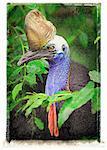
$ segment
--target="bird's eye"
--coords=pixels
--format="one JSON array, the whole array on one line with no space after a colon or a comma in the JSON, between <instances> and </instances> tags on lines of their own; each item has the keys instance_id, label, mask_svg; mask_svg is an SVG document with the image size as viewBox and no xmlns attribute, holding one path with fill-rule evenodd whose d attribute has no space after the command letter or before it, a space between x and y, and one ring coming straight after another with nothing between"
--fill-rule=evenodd
<instances>
[{"instance_id":1,"label":"bird's eye","mask_svg":"<svg viewBox=\"0 0 107 150\"><path fill-rule=\"evenodd\" d=\"M49 45L48 47L47 45L47 49L50 49Z\"/></svg>"},{"instance_id":2,"label":"bird's eye","mask_svg":"<svg viewBox=\"0 0 107 150\"><path fill-rule=\"evenodd\" d=\"M56 47L53 45L49 45L51 46L47 46L48 51L49 50L52 50Z\"/></svg>"},{"instance_id":3,"label":"bird's eye","mask_svg":"<svg viewBox=\"0 0 107 150\"><path fill-rule=\"evenodd\" d=\"M50 47L53 49L56 47L53 45Z\"/></svg>"},{"instance_id":4,"label":"bird's eye","mask_svg":"<svg viewBox=\"0 0 107 150\"><path fill-rule=\"evenodd\" d=\"M62 50L65 51L66 49L66 47L63 43L62 48Z\"/></svg>"}]
</instances>

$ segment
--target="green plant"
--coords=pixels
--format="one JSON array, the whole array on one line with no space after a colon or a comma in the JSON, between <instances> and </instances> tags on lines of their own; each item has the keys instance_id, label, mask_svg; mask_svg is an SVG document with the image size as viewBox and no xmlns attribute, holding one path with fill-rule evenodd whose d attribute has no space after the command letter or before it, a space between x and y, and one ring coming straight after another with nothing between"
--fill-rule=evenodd
<instances>
[{"instance_id":1,"label":"green plant","mask_svg":"<svg viewBox=\"0 0 107 150\"><path fill-rule=\"evenodd\" d=\"M49 110L49 106L54 102L59 102L63 100L65 101L60 110L59 109L58 120L58 124L59 128L62 126L65 121L66 121L73 111L79 108L85 104L89 101L91 100L92 106L92 113L96 113L95 112L100 110L100 89L99 87L95 87L95 85L93 81L89 81L89 83L83 88L79 91L72 92L66 91L60 91L55 94L51 96L49 96L43 93L31 93L28 95L19 99L17 99L11 103L9 110L10 111L11 111L20 103L22 103L22 101L26 101L25 102L20 110L18 110L18 112L20 111L25 112L25 116L28 117L33 111L34 108L35 110L39 107L46 107L47 111ZM37 119L36 124L38 126L40 125L38 124L43 124L43 122ZM43 126L39 129L43 128L44 125L41 125ZM34 121L35 123L35 120Z\"/></svg>"},{"instance_id":2,"label":"green plant","mask_svg":"<svg viewBox=\"0 0 107 150\"><path fill-rule=\"evenodd\" d=\"M100 86L99 88L100 78L99 73L96 71L97 69L96 59L99 59L99 49L96 48L96 44L98 44L100 40L100 28L97 35L95 31L97 23L100 27L100 4L98 7L98 17L96 17L97 7L95 6L90 7L87 9L81 5L80 7L74 6L69 6L57 4L30 4L26 5L8 4L7 7L7 15L8 19L7 26L7 47L8 45L7 52L7 68L8 100L8 113L17 107L15 106L20 106L16 113L18 114L20 111L25 113L25 117L34 116L34 124L42 130L44 129L44 124L41 119L32 112L39 107L44 107L48 111L50 105L54 102L59 102L63 100L65 101L60 110L58 116L58 125L60 128L67 119L72 112L86 103L91 100L92 109L92 113L95 113L100 110ZM48 72L47 70L49 66L47 61L43 59L39 60L35 60L23 65L18 68L17 63L20 57L29 49L27 40L24 28L24 19L27 13L33 9L39 9L48 19L54 23L57 28L57 33L64 36L67 40L69 44L71 51L72 60L74 60L80 63L85 65L89 70L94 70L89 72L90 80L91 80L84 88L79 91L73 92L71 93L67 91L61 91L51 96L49 96L43 93L38 93L34 92L37 85L37 79L39 78L42 83L43 81L43 74L47 74ZM70 10L68 16L66 16L66 10ZM63 13L61 12L63 8ZM97 83L97 87L95 86Z\"/></svg>"}]
</instances>

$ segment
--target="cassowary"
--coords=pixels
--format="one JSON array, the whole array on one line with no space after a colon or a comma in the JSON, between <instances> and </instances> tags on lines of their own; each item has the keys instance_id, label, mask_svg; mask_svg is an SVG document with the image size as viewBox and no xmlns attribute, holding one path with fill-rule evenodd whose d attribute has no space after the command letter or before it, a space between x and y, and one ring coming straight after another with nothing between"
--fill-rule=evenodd
<instances>
[{"instance_id":1,"label":"cassowary","mask_svg":"<svg viewBox=\"0 0 107 150\"><path fill-rule=\"evenodd\" d=\"M27 15L25 19L25 23L26 33L29 45L30 50L22 56L23 57L19 60L18 65L20 65L26 62L36 59L45 58L48 60L49 64L49 72L47 77L45 89L45 93L48 95L52 95L59 91L64 90L74 91L77 90L81 89L81 87L85 86L85 84L89 81L88 72L85 67L82 66L76 63L74 64L70 58L70 50L67 42L62 36L56 35L56 29L52 23L46 20L44 16L37 10L31 10ZM53 136L53 135L57 137L59 136L59 132L57 124L57 114L56 107L60 107L57 105L59 104L53 103L50 107L48 114L48 126L51 136Z\"/></svg>"}]
</instances>

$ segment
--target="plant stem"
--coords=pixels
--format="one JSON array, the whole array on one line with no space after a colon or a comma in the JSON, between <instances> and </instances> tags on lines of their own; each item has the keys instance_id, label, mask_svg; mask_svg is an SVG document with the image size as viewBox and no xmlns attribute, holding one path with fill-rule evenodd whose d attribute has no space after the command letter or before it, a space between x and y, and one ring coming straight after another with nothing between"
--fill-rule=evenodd
<instances>
[{"instance_id":1,"label":"plant stem","mask_svg":"<svg viewBox=\"0 0 107 150\"><path fill-rule=\"evenodd\" d=\"M23 55L25 54L24 46L21 38L15 27L12 27L19 39L22 49ZM24 62L24 77L26 76L26 64ZM23 83L24 81L24 80L23 78Z\"/></svg>"}]
</instances>

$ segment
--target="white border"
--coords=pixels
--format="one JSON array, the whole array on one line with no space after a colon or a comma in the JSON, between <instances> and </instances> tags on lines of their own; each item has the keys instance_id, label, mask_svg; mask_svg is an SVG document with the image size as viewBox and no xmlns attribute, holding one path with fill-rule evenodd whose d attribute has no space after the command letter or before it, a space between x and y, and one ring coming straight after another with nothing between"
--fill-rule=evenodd
<instances>
[{"instance_id":1,"label":"white border","mask_svg":"<svg viewBox=\"0 0 107 150\"><path fill-rule=\"evenodd\" d=\"M102 4L101 19L101 105L102 103L101 108L101 140L102 142L106 142L107 144L107 133L106 135L107 131L107 83L106 85L107 81L107 74L106 76L107 72L107 19L106 21L107 15L107 2L103 3Z\"/></svg>"},{"instance_id":2,"label":"white border","mask_svg":"<svg viewBox=\"0 0 107 150\"><path fill-rule=\"evenodd\" d=\"M101 82L102 89L101 90L101 103L102 101L101 110L101 142L103 142L99 144L95 142L90 144L91 143L82 143L78 142L78 144L74 143L73 143L71 147L71 144L65 144L65 142L62 144L60 144L54 143L54 147L53 146L53 144L37 144L37 142L33 142L33 144L28 144L24 145L23 143L21 144L14 144L14 142L11 142L11 144L6 144L5 140L6 138L6 108L7 98L6 93L7 86L6 88L7 83L6 78L6 53L7 49L6 38L6 3L50 3L100 3L101 1L102 0L69 0L65 1L59 0L6 0L0 0L0 143L1 143L5 142L4 147L6 148L10 146L12 149L12 147L17 148L18 145L18 148L28 147L28 148L45 149L49 148L49 149L53 148L56 149L56 148L60 147L61 149L68 148L75 149L80 148L84 149L99 148L105 148L105 147L107 143L107 75L106 77L107 69L107 30L106 32L107 24L107 1L105 0L102 1L102 12L101 15L102 17L101 32L102 30L101 39ZM41 145L44 147L44 148L41 147Z\"/></svg>"},{"instance_id":3,"label":"white border","mask_svg":"<svg viewBox=\"0 0 107 150\"><path fill-rule=\"evenodd\" d=\"M34 2L39 3L99 3L102 1L100 0L7 0L7 2L14 3L36 3Z\"/></svg>"},{"instance_id":4,"label":"white border","mask_svg":"<svg viewBox=\"0 0 107 150\"><path fill-rule=\"evenodd\" d=\"M6 39L6 32L7 34L6 27L6 6L5 2L3 2L1 3L0 1L0 21L1 19L0 24L0 142L5 140L6 134L6 108L7 98L6 94L7 96L6 91L6 52L7 47L6 44L7 46L6 42L7 44Z\"/></svg>"}]
</instances>

